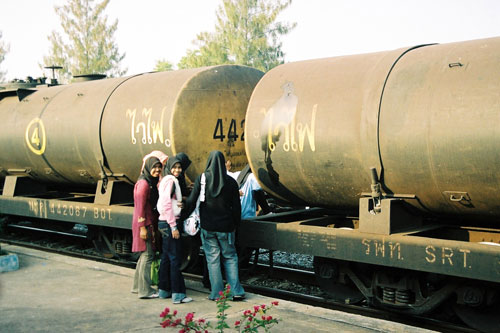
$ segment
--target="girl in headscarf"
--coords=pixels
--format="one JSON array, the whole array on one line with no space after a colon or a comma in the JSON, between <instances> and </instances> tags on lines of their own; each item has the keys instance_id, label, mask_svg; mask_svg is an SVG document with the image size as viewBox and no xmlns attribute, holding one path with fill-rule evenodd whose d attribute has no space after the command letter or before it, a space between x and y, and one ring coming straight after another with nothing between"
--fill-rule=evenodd
<instances>
[{"instance_id":1,"label":"girl in headscarf","mask_svg":"<svg viewBox=\"0 0 500 333\"><path fill-rule=\"evenodd\" d=\"M159 159L155 157L150 157L145 162L144 167L138 180L134 188L134 209L132 225L132 233L133 237L132 252L140 252L141 254L137 262L132 290L133 293L138 293L138 297L143 299L154 298L158 297L156 290L151 287L151 266L156 248L154 240L155 232L157 232L158 214L155 208L158 198L157 184L162 169L162 165Z\"/></svg>"},{"instance_id":2,"label":"girl in headscarf","mask_svg":"<svg viewBox=\"0 0 500 333\"><path fill-rule=\"evenodd\" d=\"M188 211L192 211L195 207L198 196L200 196L200 212L201 228L200 232L208 268L211 286L210 300L216 300L219 296L219 292L223 291L224 287L220 265L221 259L225 267L226 279L230 287L233 301L243 300L245 292L239 281L238 270L238 259L235 247L235 230L241 219L241 209L238 186L234 179L227 175L224 156L220 151L212 151L209 156L204 174L205 183L202 187L202 175L198 176L187 202Z\"/></svg>"},{"instance_id":3,"label":"girl in headscarf","mask_svg":"<svg viewBox=\"0 0 500 333\"><path fill-rule=\"evenodd\" d=\"M182 171L181 161L175 156L168 160L163 171L163 176L159 186L159 198L157 207L160 214L159 221L159 229L162 235L163 242L158 285L160 298L167 298L172 297L173 304L187 303L192 301L191 297L186 297L186 289L184 279L180 270L182 253L182 245L180 237L180 233L177 227L177 221L180 215L182 203L182 198L181 189L179 185L178 178Z\"/></svg>"},{"instance_id":4,"label":"girl in headscarf","mask_svg":"<svg viewBox=\"0 0 500 333\"><path fill-rule=\"evenodd\" d=\"M178 179L182 194L183 198L187 197L189 194L189 190L186 183L185 177L185 173L187 169L191 164L191 160L189 159L188 155L182 152L181 152L174 156L179 160L182 168L182 170L181 174L176 178Z\"/></svg>"}]
</instances>

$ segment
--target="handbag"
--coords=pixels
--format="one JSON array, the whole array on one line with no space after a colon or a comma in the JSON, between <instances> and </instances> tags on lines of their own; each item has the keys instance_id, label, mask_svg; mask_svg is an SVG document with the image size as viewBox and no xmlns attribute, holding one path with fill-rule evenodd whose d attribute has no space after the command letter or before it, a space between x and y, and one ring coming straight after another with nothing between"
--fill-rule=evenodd
<instances>
[{"instance_id":1,"label":"handbag","mask_svg":"<svg viewBox=\"0 0 500 333\"><path fill-rule=\"evenodd\" d=\"M196 206L192 213L190 214L188 218L184 220L183 224L183 228L185 233L191 236L195 236L199 232L200 228L200 214L199 209L200 205L200 201L205 201L205 177L204 172L201 176L201 186L200 193L197 199Z\"/></svg>"}]
</instances>

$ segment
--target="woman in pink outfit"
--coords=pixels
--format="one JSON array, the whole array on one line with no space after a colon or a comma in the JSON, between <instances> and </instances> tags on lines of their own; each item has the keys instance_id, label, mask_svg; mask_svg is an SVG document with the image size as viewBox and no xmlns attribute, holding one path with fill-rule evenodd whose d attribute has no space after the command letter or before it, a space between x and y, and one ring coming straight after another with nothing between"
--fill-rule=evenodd
<instances>
[{"instance_id":1,"label":"woman in pink outfit","mask_svg":"<svg viewBox=\"0 0 500 333\"><path fill-rule=\"evenodd\" d=\"M175 156L169 158L163 172L163 176L159 186L159 198L157 206L160 214L159 221L159 229L162 235L162 254L159 272L159 281L158 285L160 298L167 298L172 297L173 304L187 303L192 301L191 297L186 297L186 289L184 280L180 269L182 254L182 245L177 223L181 212L182 200L181 188L178 179L182 171L181 161Z\"/></svg>"},{"instance_id":2,"label":"woman in pink outfit","mask_svg":"<svg viewBox=\"0 0 500 333\"><path fill-rule=\"evenodd\" d=\"M151 287L151 266L156 249L155 235L158 231L158 214L155 208L158 200L158 191L157 187L158 181L162 168L162 164L158 158L151 157L146 160L141 174L134 188L134 210L132 224L132 232L133 238L132 247L132 251L141 253L137 262L132 290L133 293L137 293L140 299L158 298L158 293Z\"/></svg>"}]
</instances>

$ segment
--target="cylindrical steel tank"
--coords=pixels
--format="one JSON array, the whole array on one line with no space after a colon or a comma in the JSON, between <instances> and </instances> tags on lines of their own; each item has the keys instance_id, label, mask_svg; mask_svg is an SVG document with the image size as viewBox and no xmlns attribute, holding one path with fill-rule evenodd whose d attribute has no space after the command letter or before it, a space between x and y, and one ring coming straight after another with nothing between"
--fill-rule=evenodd
<instances>
[{"instance_id":1,"label":"cylindrical steel tank","mask_svg":"<svg viewBox=\"0 0 500 333\"><path fill-rule=\"evenodd\" d=\"M416 195L416 199L408 201L419 208L438 213L458 213L465 215L500 216L500 193L497 189L500 184L500 176L497 171L500 160L500 37L481 40L439 45L425 45L387 52L322 59L285 64L268 72L255 88L248 107L246 119L246 151L253 171L265 189L276 196L292 202L339 208L356 209L362 192L370 192L370 167L376 167L381 178L383 190L386 194Z\"/></svg>"},{"instance_id":2,"label":"cylindrical steel tank","mask_svg":"<svg viewBox=\"0 0 500 333\"><path fill-rule=\"evenodd\" d=\"M168 72L150 73L135 76L78 83L41 89L18 101L18 96L6 96L0 99L0 115L3 120L0 124L0 166L4 174L25 173L40 181L66 183L85 185L94 184L105 175L135 181L139 175L143 156L154 150L160 150L170 156L182 151L188 154L193 163L186 173L191 180L204 169L208 153L212 150L221 150L238 169L246 164L244 149L244 117L251 92L263 73L257 70L241 66L225 65L218 66Z\"/></svg>"}]
</instances>

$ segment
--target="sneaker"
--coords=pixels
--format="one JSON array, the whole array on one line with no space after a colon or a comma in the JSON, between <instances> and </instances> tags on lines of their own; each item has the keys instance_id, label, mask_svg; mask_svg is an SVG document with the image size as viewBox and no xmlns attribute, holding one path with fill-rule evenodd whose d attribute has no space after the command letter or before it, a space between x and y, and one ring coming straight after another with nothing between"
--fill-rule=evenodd
<instances>
[{"instance_id":1,"label":"sneaker","mask_svg":"<svg viewBox=\"0 0 500 333\"><path fill-rule=\"evenodd\" d=\"M159 294L157 293L153 293L155 294L152 294L148 296L140 297L140 299L154 299L159 297Z\"/></svg>"},{"instance_id":2,"label":"sneaker","mask_svg":"<svg viewBox=\"0 0 500 333\"><path fill-rule=\"evenodd\" d=\"M237 302L237 301L241 301L245 299L245 295L235 295L234 297L233 295L232 301Z\"/></svg>"},{"instance_id":3,"label":"sneaker","mask_svg":"<svg viewBox=\"0 0 500 333\"><path fill-rule=\"evenodd\" d=\"M184 297L182 300L178 301L174 301L173 304L175 304L188 303L193 301L193 299L189 297Z\"/></svg>"}]
</instances>

